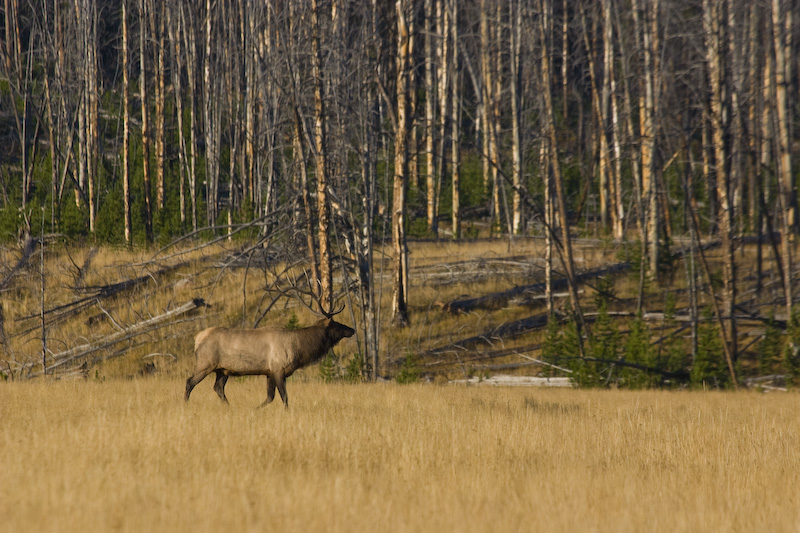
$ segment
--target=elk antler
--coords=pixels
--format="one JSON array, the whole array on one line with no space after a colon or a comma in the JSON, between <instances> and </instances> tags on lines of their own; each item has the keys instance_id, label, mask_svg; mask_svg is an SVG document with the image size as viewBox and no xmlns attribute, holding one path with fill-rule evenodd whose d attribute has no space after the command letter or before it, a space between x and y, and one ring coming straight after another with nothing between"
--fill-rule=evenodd
<instances>
[{"instance_id":1,"label":"elk antler","mask_svg":"<svg viewBox=\"0 0 800 533\"><path fill-rule=\"evenodd\" d=\"M298 297L298 301L305 307L314 314L318 316L323 316L329 319L343 311L345 307L344 303L337 309L333 311L326 311L319 295L312 289L313 283L307 271L303 268L303 273L306 279L309 290L302 290L293 274L293 281L291 289ZM304 300L303 296L307 296L312 300L312 304L316 303L320 311L317 311Z\"/></svg>"}]
</instances>

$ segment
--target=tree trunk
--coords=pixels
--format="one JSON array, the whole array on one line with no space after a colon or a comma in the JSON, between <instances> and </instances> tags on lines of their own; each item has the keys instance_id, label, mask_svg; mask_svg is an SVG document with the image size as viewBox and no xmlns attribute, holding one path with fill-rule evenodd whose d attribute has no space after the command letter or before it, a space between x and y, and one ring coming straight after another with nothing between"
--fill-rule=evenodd
<instances>
[{"instance_id":1,"label":"tree trunk","mask_svg":"<svg viewBox=\"0 0 800 533\"><path fill-rule=\"evenodd\" d=\"M147 87L146 81L147 31L147 0L140 0L140 19L139 23L140 31L140 73L139 80L142 120L142 156L145 214L145 229L147 242L153 242L153 237L151 197L151 182L149 164L150 153L149 138Z\"/></svg>"},{"instance_id":2,"label":"tree trunk","mask_svg":"<svg viewBox=\"0 0 800 533\"><path fill-rule=\"evenodd\" d=\"M620 240L625 239L625 213L623 197L622 174L622 155L619 113L618 106L613 37L612 0L604 0L603 10L604 38L604 60L610 93L611 111L611 133L614 156L613 189L614 213L612 219L612 227L614 238Z\"/></svg>"},{"instance_id":3,"label":"tree trunk","mask_svg":"<svg viewBox=\"0 0 800 533\"><path fill-rule=\"evenodd\" d=\"M575 277L573 254L569 229L569 223L558 151L557 133L555 123L551 89L551 62L549 48L552 18L544 4L544 0L539 0L541 14L540 19L540 32L542 48L541 69L541 77L543 81L542 93L544 97L544 117L550 164L554 184L556 200L562 233L563 262L565 271L568 281L572 310L575 316L581 353L583 353L581 338L585 327Z\"/></svg>"},{"instance_id":4,"label":"tree trunk","mask_svg":"<svg viewBox=\"0 0 800 533\"><path fill-rule=\"evenodd\" d=\"M436 14L438 30L441 34L441 41L437 49L439 78L437 82L438 86L439 120L439 138L435 185L434 195L436 203L434 214L438 217L438 206L441 184L444 178L446 170L445 156L447 145L448 133L447 128L449 117L449 107L456 104L450 101L449 89L453 82L450 77L452 73L450 66L450 45L451 41L450 34L451 30L449 0L435 0L436 6Z\"/></svg>"},{"instance_id":5,"label":"tree trunk","mask_svg":"<svg viewBox=\"0 0 800 533\"><path fill-rule=\"evenodd\" d=\"M457 1L451 1L451 12L450 29L447 33L452 41L452 60L449 64L452 72L449 78L451 82L451 145L451 174L452 196L452 230L454 239L461 239L460 187L460 134L459 77L458 48L457 43L458 39L457 10L458 5Z\"/></svg>"},{"instance_id":6,"label":"tree trunk","mask_svg":"<svg viewBox=\"0 0 800 533\"><path fill-rule=\"evenodd\" d=\"M156 2L151 8L149 15L152 35L154 36L153 40L157 43L156 51L154 95L155 99L154 120L156 197L156 209L160 211L164 208L165 196L164 176L165 154L165 112L164 108L165 98L165 41L164 37L165 31L165 2Z\"/></svg>"},{"instance_id":7,"label":"tree trunk","mask_svg":"<svg viewBox=\"0 0 800 533\"><path fill-rule=\"evenodd\" d=\"M712 135L712 142L716 164L716 174L717 192L719 199L719 228L723 245L724 281L724 299L722 313L728 324L726 329L729 335L725 342L729 345L730 355L735 362L737 353L735 312L736 290L736 265L733 241L733 206L731 200L731 177L725 137L727 133L724 121L723 94L726 73L723 68L723 52L722 45L725 41L722 23L722 0L704 0L704 29L706 37L706 48L710 87L710 116Z\"/></svg>"},{"instance_id":8,"label":"tree trunk","mask_svg":"<svg viewBox=\"0 0 800 533\"><path fill-rule=\"evenodd\" d=\"M197 88L196 67L199 63L197 57L197 52L194 23L191 17L191 6L186 7L189 17L188 24L185 19L183 9L180 5L181 25L183 31L185 51L187 55L186 62L188 89L188 99L190 106L190 145L188 170L189 180L189 189L192 219L192 230L197 232L198 226L197 210L196 163L196 156L198 149L197 119L196 114Z\"/></svg>"},{"instance_id":9,"label":"tree trunk","mask_svg":"<svg viewBox=\"0 0 800 533\"><path fill-rule=\"evenodd\" d=\"M511 92L512 146L512 182L513 186L512 199L512 234L518 234L522 233L522 204L521 189L523 185L522 180L522 161L521 130L520 126L521 88L522 79L520 63L521 47L522 9L520 4L509 2L509 19L511 24L510 37L510 73L511 77L509 81Z\"/></svg>"},{"instance_id":10,"label":"tree trunk","mask_svg":"<svg viewBox=\"0 0 800 533\"><path fill-rule=\"evenodd\" d=\"M331 221L328 199L328 170L326 136L326 123L322 63L322 52L320 46L319 7L318 0L312 0L311 18L312 34L312 57L314 84L315 120L314 134L315 144L315 161L317 188L319 264L320 300L327 307L326 311L331 311L333 307L333 296L330 242L328 231Z\"/></svg>"},{"instance_id":11,"label":"tree trunk","mask_svg":"<svg viewBox=\"0 0 800 533\"><path fill-rule=\"evenodd\" d=\"M608 228L609 224L610 185L611 181L609 175L610 171L609 152L607 133L608 97L606 89L606 78L604 76L602 90L598 79L597 52L593 35L590 37L589 27L586 17L585 9L581 8L580 12L584 43L587 51L591 90L594 115L597 121L597 132L599 143L598 155L596 159L599 163L598 168L598 190L600 205L600 224L604 231Z\"/></svg>"},{"instance_id":12,"label":"tree trunk","mask_svg":"<svg viewBox=\"0 0 800 533\"><path fill-rule=\"evenodd\" d=\"M129 74L127 12L128 0L122 0L121 4L122 32L122 59L123 81L123 126L122 169L123 191L124 226L124 238L126 244L132 245L131 197L130 192L129 157L130 120L129 111L130 107L129 98Z\"/></svg>"},{"instance_id":13,"label":"tree trunk","mask_svg":"<svg viewBox=\"0 0 800 533\"><path fill-rule=\"evenodd\" d=\"M491 147L490 116L492 107L491 100L491 92L493 88L491 62L491 55L489 33L489 9L486 0L480 0L480 46L481 68L481 96L480 119L482 135L481 139L484 194L488 194L492 192L493 183L491 179L490 156Z\"/></svg>"},{"instance_id":14,"label":"tree trunk","mask_svg":"<svg viewBox=\"0 0 800 533\"><path fill-rule=\"evenodd\" d=\"M97 79L98 74L97 47L97 8L95 2L87 2L85 8L87 45L86 50L85 74L87 101L87 120L86 150L87 162L87 184L89 223L89 233L94 233L96 228L97 198L95 191L99 161L99 109Z\"/></svg>"},{"instance_id":15,"label":"tree trunk","mask_svg":"<svg viewBox=\"0 0 800 533\"><path fill-rule=\"evenodd\" d=\"M393 319L396 325L403 327L409 324L408 303L408 255L405 231L406 190L408 158L407 154L408 122L407 96L408 86L408 72L410 63L409 50L409 31L406 19L407 13L407 0L396 0L398 42L397 55L397 101L395 144L392 222L393 268L394 273L392 311Z\"/></svg>"},{"instance_id":16,"label":"tree trunk","mask_svg":"<svg viewBox=\"0 0 800 533\"><path fill-rule=\"evenodd\" d=\"M434 114L436 87L434 76L434 56L433 35L435 24L434 0L425 0L424 6L425 28L424 44L425 66L425 138L426 142L425 157L427 223L429 231L434 237L438 237L438 205L436 177L435 145L435 118ZM440 2L444 0L436 0Z\"/></svg>"},{"instance_id":17,"label":"tree trunk","mask_svg":"<svg viewBox=\"0 0 800 533\"><path fill-rule=\"evenodd\" d=\"M788 85L791 79L791 48L790 41L792 18L792 8L783 9L781 0L772 0L772 33L774 44L774 59L773 98L777 123L778 151L777 165L780 196L782 207L782 254L787 321L791 316L793 301L792 279L793 257L792 259L795 237L795 215L794 188L792 173L790 135L789 130L791 118L788 101Z\"/></svg>"},{"instance_id":18,"label":"tree trunk","mask_svg":"<svg viewBox=\"0 0 800 533\"><path fill-rule=\"evenodd\" d=\"M182 53L180 48L181 36L181 24L182 16L178 13L173 13L173 9L181 9L180 6L171 6L166 9L168 33L172 52L172 66L171 70L173 90L175 101L177 122L178 152L179 166L178 171L179 193L179 205L181 225L185 231L186 215L186 196L185 185L188 172L187 165L188 156L186 139L184 133L183 108L182 74L183 68Z\"/></svg>"},{"instance_id":19,"label":"tree trunk","mask_svg":"<svg viewBox=\"0 0 800 533\"><path fill-rule=\"evenodd\" d=\"M648 266L651 276L656 280L660 259L660 248L659 229L661 222L661 215L659 207L658 168L656 161L656 113L658 84L656 80L657 34L653 29L658 11L659 0L646 1L634 0L633 12L637 34L641 36L643 55L643 85L639 100L642 178L642 190L646 205L646 225L648 256Z\"/></svg>"},{"instance_id":20,"label":"tree trunk","mask_svg":"<svg viewBox=\"0 0 800 533\"><path fill-rule=\"evenodd\" d=\"M216 226L217 222L219 197L218 192L219 170L219 130L220 124L218 119L219 111L219 94L218 85L219 81L215 75L212 79L212 54L216 44L214 39L215 15L216 3L211 0L206 0L205 21L205 46L203 82L204 88L204 130L206 165L207 214L208 222L211 226Z\"/></svg>"}]
</instances>

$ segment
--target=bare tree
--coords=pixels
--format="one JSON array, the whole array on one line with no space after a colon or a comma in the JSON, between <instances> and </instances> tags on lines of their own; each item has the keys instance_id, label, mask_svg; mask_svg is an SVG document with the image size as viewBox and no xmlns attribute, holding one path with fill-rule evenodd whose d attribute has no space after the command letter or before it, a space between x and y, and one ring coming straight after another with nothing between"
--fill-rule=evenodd
<instances>
[{"instance_id":1,"label":"bare tree","mask_svg":"<svg viewBox=\"0 0 800 533\"><path fill-rule=\"evenodd\" d=\"M124 227L124 240L129 246L132 242L131 196L130 191L129 154L130 129L129 74L128 21L128 0L122 0L121 5L122 31L122 53L123 91L123 130L122 163Z\"/></svg>"},{"instance_id":2,"label":"bare tree","mask_svg":"<svg viewBox=\"0 0 800 533\"><path fill-rule=\"evenodd\" d=\"M736 294L736 261L733 240L733 205L731 201L731 177L725 137L727 133L727 126L724 122L723 93L726 82L723 67L724 58L722 46L725 42L724 27L722 23L722 11L725 0L704 0L704 26L706 37L707 62L709 70L710 90L710 99L709 112L712 134L712 142L715 162L717 191L719 199L719 222L724 254L724 304L723 313L728 319L727 330L730 336L725 340L730 346L730 352L734 361L736 357L736 323L735 316Z\"/></svg>"},{"instance_id":3,"label":"bare tree","mask_svg":"<svg viewBox=\"0 0 800 533\"><path fill-rule=\"evenodd\" d=\"M460 171L460 107L459 102L460 78L458 45L457 2L451 0L448 4L449 10L451 14L449 31L445 33L451 40L451 50L452 58L447 68L453 70L448 77L451 81L450 109L451 113L451 180L452 202L452 230L454 239L460 239L461 233Z\"/></svg>"},{"instance_id":4,"label":"bare tree","mask_svg":"<svg viewBox=\"0 0 800 533\"><path fill-rule=\"evenodd\" d=\"M777 146L778 156L777 160L782 218L782 256L787 317L791 316L793 304L792 275L793 262L792 251L794 246L796 217L793 197L795 188L792 181L792 170L789 128L790 120L788 101L788 85L791 78L791 46L792 8L784 6L782 0L772 0L772 32L774 47L774 72L772 77L775 118L777 122Z\"/></svg>"},{"instance_id":5,"label":"bare tree","mask_svg":"<svg viewBox=\"0 0 800 533\"><path fill-rule=\"evenodd\" d=\"M320 47L319 0L312 0L311 13L312 66L314 82L314 119L315 161L317 188L317 198L318 226L320 300L329 308L333 308L333 291L330 238L328 232L331 223L330 208L328 201L328 170L326 132L326 118L322 63L322 52Z\"/></svg>"},{"instance_id":6,"label":"bare tree","mask_svg":"<svg viewBox=\"0 0 800 533\"><path fill-rule=\"evenodd\" d=\"M434 112L435 106L436 84L434 76L435 59L434 48L434 33L436 29L435 23L434 0L425 0L423 13L425 21L424 48L425 66L424 78L425 90L425 164L426 186L426 211L428 228L433 236L438 236L438 210L436 162L435 157L436 146L435 137L435 116ZM435 0L437 5L443 0Z\"/></svg>"},{"instance_id":7,"label":"bare tree","mask_svg":"<svg viewBox=\"0 0 800 533\"><path fill-rule=\"evenodd\" d=\"M395 324L402 327L409 324L408 301L408 254L405 230L406 198L406 188L408 177L408 151L407 147L409 123L407 94L408 90L408 71L410 67L408 14L409 16L409 0L396 0L397 32L396 79L396 98L394 164L392 219L393 271L394 276L392 304L392 313Z\"/></svg>"},{"instance_id":8,"label":"bare tree","mask_svg":"<svg viewBox=\"0 0 800 533\"><path fill-rule=\"evenodd\" d=\"M522 35L522 7L521 2L509 2L510 37L509 42L510 69L510 88L512 131L512 183L513 187L512 198L512 234L519 234L522 229L522 203L521 190L523 186L522 179L522 151L521 128L521 89L522 77L520 60Z\"/></svg>"},{"instance_id":9,"label":"bare tree","mask_svg":"<svg viewBox=\"0 0 800 533\"><path fill-rule=\"evenodd\" d=\"M153 242L153 212L151 202L151 183L149 159L150 155L148 96L146 79L147 75L147 44L148 40L147 31L147 12L150 7L147 0L140 0L139 7L140 66L139 83L141 105L142 143L142 163L143 173L145 214L144 212L146 238L148 242Z\"/></svg>"},{"instance_id":10,"label":"bare tree","mask_svg":"<svg viewBox=\"0 0 800 533\"><path fill-rule=\"evenodd\" d=\"M551 75L550 38L552 34L552 15L543 0L539 0L539 31L541 42L541 76L545 81L542 92L544 103L544 134L547 138L546 148L554 183L555 200L558 211L562 233L561 247L563 263L568 282L570 294L570 304L576 319L576 323L581 330L585 330L585 326L575 279L575 273L571 239L569 227L569 216L567 211L564 190L564 185L558 153L558 144L551 90ZM578 335L580 344L581 331ZM553 231L551 226L548 231Z\"/></svg>"}]
</instances>

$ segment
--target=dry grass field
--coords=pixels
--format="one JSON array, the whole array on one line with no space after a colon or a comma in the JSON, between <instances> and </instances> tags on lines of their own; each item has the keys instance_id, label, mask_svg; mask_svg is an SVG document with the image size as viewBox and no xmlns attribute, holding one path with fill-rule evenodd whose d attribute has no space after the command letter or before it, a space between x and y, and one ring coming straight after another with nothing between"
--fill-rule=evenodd
<instances>
[{"instance_id":1,"label":"dry grass field","mask_svg":"<svg viewBox=\"0 0 800 533\"><path fill-rule=\"evenodd\" d=\"M277 402L264 409L255 409L265 395L264 378L233 379L228 385L229 407L218 402L210 379L200 384L188 404L182 401L184 380L165 376L130 380L0 382L0 531L590 531L800 531L800 414L797 394L529 389L395 384L328 385L298 376L288 381L292 407L287 411Z\"/></svg>"}]
</instances>

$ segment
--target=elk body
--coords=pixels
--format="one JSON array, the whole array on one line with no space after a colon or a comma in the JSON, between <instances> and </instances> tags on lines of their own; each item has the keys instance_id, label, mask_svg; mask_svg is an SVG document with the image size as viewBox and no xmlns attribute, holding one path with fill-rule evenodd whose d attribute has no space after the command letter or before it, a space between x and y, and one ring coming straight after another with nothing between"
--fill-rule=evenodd
<instances>
[{"instance_id":1,"label":"elk body","mask_svg":"<svg viewBox=\"0 0 800 533\"><path fill-rule=\"evenodd\" d=\"M343 338L352 336L355 332L352 328L339 323L330 318L325 318L308 327L295 330L273 328L247 329L233 329L212 327L199 332L195 338L195 349L196 363L193 375L187 379L185 397L187 402L194 387L213 371L216 375L214 389L222 401L227 402L224 389L229 376L267 375L267 397L262 407L273 401L276 387L287 409L288 399L284 381L297 370L318 361Z\"/></svg>"}]
</instances>

